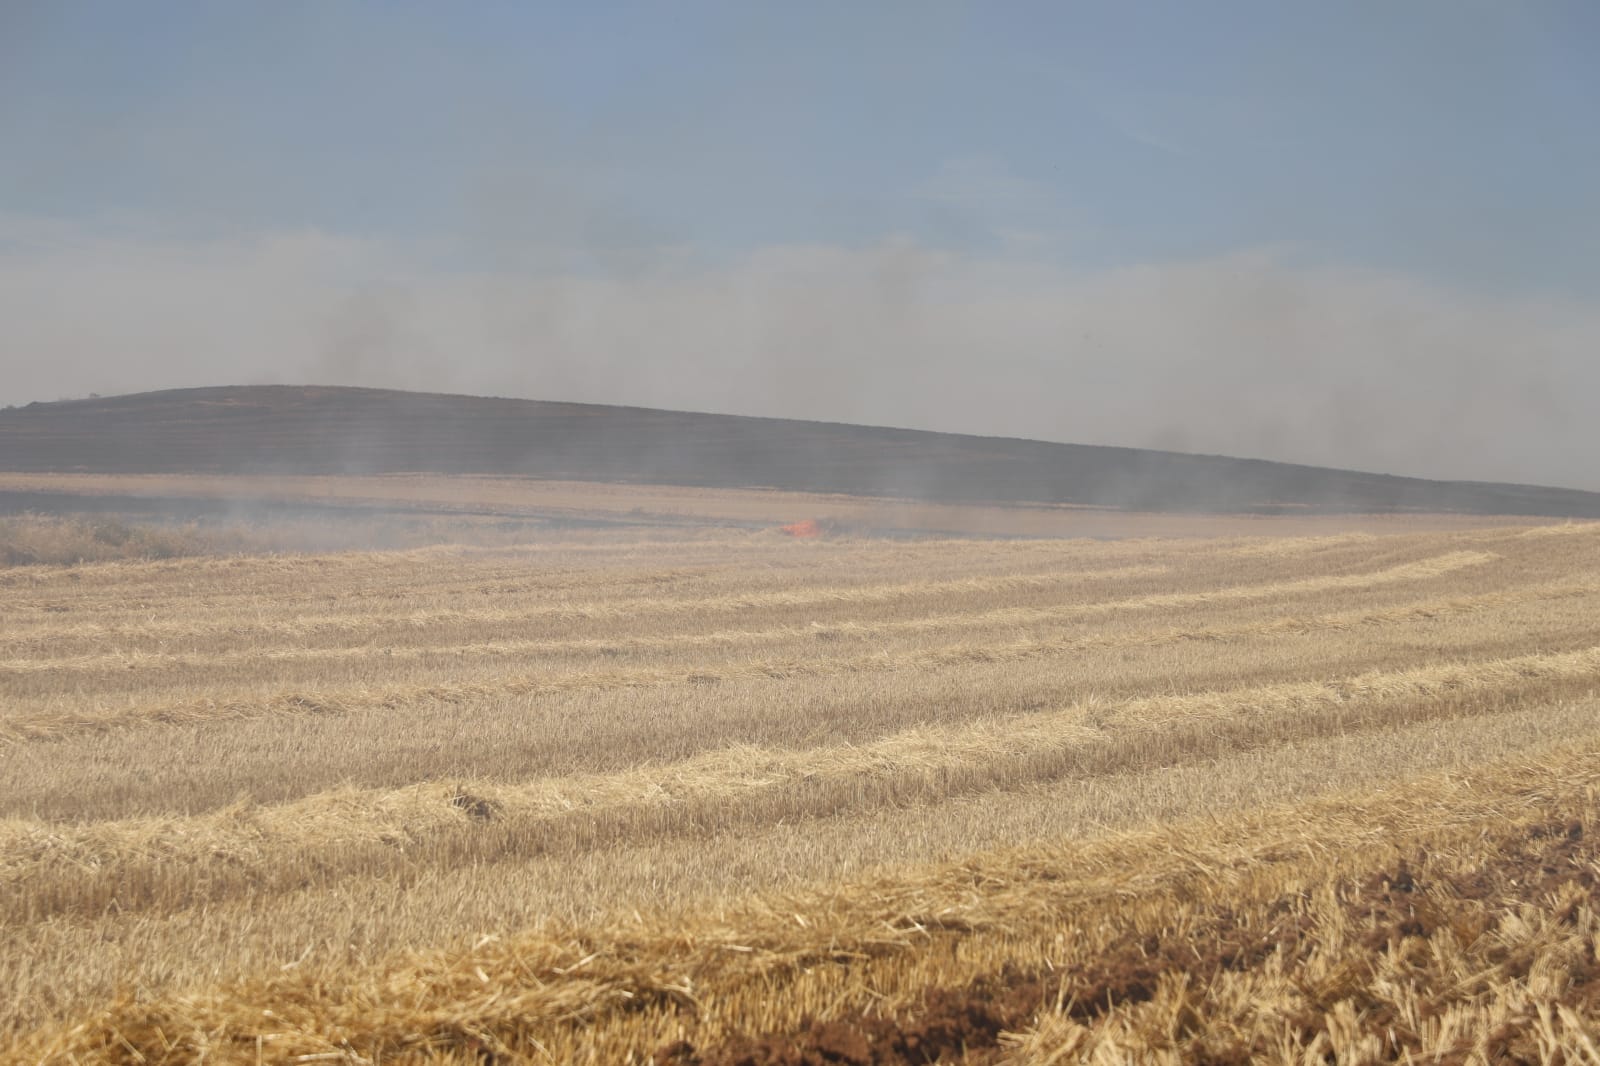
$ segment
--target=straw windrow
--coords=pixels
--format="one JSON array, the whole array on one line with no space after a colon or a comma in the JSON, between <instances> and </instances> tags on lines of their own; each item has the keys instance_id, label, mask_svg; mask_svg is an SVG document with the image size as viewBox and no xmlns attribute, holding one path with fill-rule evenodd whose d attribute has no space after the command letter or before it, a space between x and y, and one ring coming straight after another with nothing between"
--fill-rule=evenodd
<instances>
[{"instance_id":1,"label":"straw windrow","mask_svg":"<svg viewBox=\"0 0 1600 1066\"><path fill-rule=\"evenodd\" d=\"M532 545L20 568L0 575L0 1036L21 1061L629 1061L692 1066L771 1062L779 1047L894 1063L933 1046L950 1061L1083 1059L1518 1054L1579 1047L1578 982L1550 978L1596 930L1571 885L1586 886L1600 723L1600 565L1587 527L1549 536L1499 529L1174 542L797 541L754 533L605 537ZM1502 1023L1534 1033L1532 1049L1492 1043Z\"/></svg>"}]
</instances>

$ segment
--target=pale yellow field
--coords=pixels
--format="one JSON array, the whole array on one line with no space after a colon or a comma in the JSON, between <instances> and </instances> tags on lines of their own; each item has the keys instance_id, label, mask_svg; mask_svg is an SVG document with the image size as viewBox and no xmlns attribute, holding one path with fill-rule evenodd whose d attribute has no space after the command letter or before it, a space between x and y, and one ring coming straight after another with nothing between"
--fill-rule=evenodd
<instances>
[{"instance_id":1,"label":"pale yellow field","mask_svg":"<svg viewBox=\"0 0 1600 1066\"><path fill-rule=\"evenodd\" d=\"M1590 828L1600 779L1600 525L1322 528L1252 519L1253 535L1094 540L796 540L776 533L695 527L381 553L219 557L0 569L0 1042L19 1061L400 1061L772 1062L780 1045L844 1062L959 1061L1071 1062L1139 1057L1364 1061L1438 1053L1458 1062L1593 1052L1600 1019L1583 998L1599 932ZM961 1015L946 1046L929 1028L943 1012Z\"/></svg>"}]
</instances>

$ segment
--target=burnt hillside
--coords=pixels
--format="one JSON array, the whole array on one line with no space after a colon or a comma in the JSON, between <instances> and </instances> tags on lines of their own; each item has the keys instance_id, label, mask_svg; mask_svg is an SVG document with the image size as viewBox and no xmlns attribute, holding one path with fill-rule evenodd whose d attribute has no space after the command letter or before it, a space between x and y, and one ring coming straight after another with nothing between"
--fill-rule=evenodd
<instances>
[{"instance_id":1,"label":"burnt hillside","mask_svg":"<svg viewBox=\"0 0 1600 1066\"><path fill-rule=\"evenodd\" d=\"M907 497L940 502L1046 502L1156 510L1221 511L1414 511L1600 517L1600 494L1516 485L1432 481L1253 460L837 424L604 406L335 387L250 386L189 389L31 405L0 411L0 470L28 472L354 474L413 472L496 474L552 479L743 487Z\"/></svg>"}]
</instances>

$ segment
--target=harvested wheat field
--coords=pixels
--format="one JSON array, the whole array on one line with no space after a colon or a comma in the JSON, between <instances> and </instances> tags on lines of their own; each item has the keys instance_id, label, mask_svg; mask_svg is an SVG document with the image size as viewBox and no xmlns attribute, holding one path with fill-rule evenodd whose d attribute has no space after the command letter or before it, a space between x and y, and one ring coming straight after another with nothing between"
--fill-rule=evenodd
<instances>
[{"instance_id":1,"label":"harvested wheat field","mask_svg":"<svg viewBox=\"0 0 1600 1066\"><path fill-rule=\"evenodd\" d=\"M1092 540L878 539L708 526L554 533L520 543L313 555L235 554L0 568L0 1054L6 1061L92 1063L545 1062L694 1064L1006 1062L1600 1062L1600 525L1386 527L1290 536L1263 517L1248 536Z\"/></svg>"}]
</instances>

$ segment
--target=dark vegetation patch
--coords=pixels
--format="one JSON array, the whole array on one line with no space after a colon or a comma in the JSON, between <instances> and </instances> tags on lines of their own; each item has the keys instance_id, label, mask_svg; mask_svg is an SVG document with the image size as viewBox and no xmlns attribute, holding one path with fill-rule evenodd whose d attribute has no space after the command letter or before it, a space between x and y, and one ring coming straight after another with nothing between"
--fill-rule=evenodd
<instances>
[{"instance_id":1,"label":"dark vegetation patch","mask_svg":"<svg viewBox=\"0 0 1600 1066\"><path fill-rule=\"evenodd\" d=\"M8 471L124 473L299 474L429 473L506 475L550 479L731 488L757 488L911 499L936 503L1062 503L1154 511L1282 513L1380 513L1413 512L1600 517L1600 494L1519 485L1434 481L1245 459L790 420L352 388L253 386L177 390L25 406L0 413L0 454Z\"/></svg>"},{"instance_id":2,"label":"dark vegetation patch","mask_svg":"<svg viewBox=\"0 0 1600 1066\"><path fill-rule=\"evenodd\" d=\"M450 797L450 805L465 813L470 820L481 822L492 821L498 817L501 809L500 804L493 800L477 795L458 787Z\"/></svg>"},{"instance_id":3,"label":"dark vegetation patch","mask_svg":"<svg viewBox=\"0 0 1600 1066\"><path fill-rule=\"evenodd\" d=\"M0 518L0 567L39 565L74 565L88 562L174 559L244 550L250 541L241 534L228 534L204 530L194 525L147 525L132 523L110 515L68 517L25 515Z\"/></svg>"}]
</instances>

